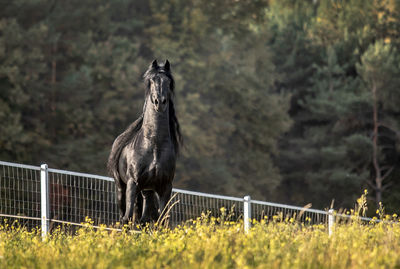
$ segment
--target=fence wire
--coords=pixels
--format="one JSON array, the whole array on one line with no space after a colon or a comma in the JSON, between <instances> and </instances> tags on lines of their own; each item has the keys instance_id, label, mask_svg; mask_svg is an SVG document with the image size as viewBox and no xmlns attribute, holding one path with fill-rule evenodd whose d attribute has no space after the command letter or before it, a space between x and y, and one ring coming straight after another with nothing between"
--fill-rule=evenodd
<instances>
[{"instance_id":1,"label":"fence wire","mask_svg":"<svg viewBox=\"0 0 400 269\"><path fill-rule=\"evenodd\" d=\"M80 223L85 222L87 217L93 221L95 226L102 224L111 225L115 224L118 220L115 186L114 182L109 179L102 177L97 177L93 175L89 175L53 169L49 169L49 188L50 210L50 215L51 219Z\"/></svg>"},{"instance_id":2,"label":"fence wire","mask_svg":"<svg viewBox=\"0 0 400 269\"><path fill-rule=\"evenodd\" d=\"M40 212L41 208L40 199L40 167L21 165L1 162L0 165L0 213L10 215L18 216L18 218L10 218L14 221L17 219L19 223L29 228L40 227ZM5 219L11 219L8 217L0 216L1 223ZM29 219L23 217L39 218L39 220Z\"/></svg>"},{"instance_id":3,"label":"fence wire","mask_svg":"<svg viewBox=\"0 0 400 269\"><path fill-rule=\"evenodd\" d=\"M252 218L257 220L266 219L270 220L274 218L284 220L288 220L292 219L298 221L308 224L314 224L327 223L328 215L326 211L305 208L287 205L277 204L267 202L259 201L252 201Z\"/></svg>"},{"instance_id":4,"label":"fence wire","mask_svg":"<svg viewBox=\"0 0 400 269\"><path fill-rule=\"evenodd\" d=\"M51 223L50 227L62 222L83 223L88 216L95 225L105 224L110 226L116 223L119 217L116 198L115 185L112 178L49 168L48 173L49 191L50 219L55 220ZM23 220L23 224L30 228L40 226L40 221L33 218L41 218L40 183L40 167L10 163L0 161L0 214L31 218ZM176 194L170 204L177 202L170 211L170 223L172 227L188 220L193 220L205 213L211 216L218 217L222 215L229 216L231 220L235 221L243 217L244 209L244 202L242 198L202 193L177 189L173 189L173 194ZM327 223L327 212L319 210L310 209L304 210L300 207L251 200L251 219L261 220L266 217L270 219L274 216L280 216L284 219L293 217L300 221L312 224L317 223ZM221 208L225 208L225 212L221 212ZM2 216L0 220L7 217Z\"/></svg>"},{"instance_id":5,"label":"fence wire","mask_svg":"<svg viewBox=\"0 0 400 269\"><path fill-rule=\"evenodd\" d=\"M223 214L230 217L230 219L235 221L242 217L243 217L243 199L234 197L215 195L210 195L194 192L176 189L172 191L177 194L173 199L172 203L179 200L171 210L170 213L170 222L173 226L189 220L194 220L199 217L204 213L209 216L218 217ZM221 212L221 208L225 208L224 213Z\"/></svg>"}]
</instances>

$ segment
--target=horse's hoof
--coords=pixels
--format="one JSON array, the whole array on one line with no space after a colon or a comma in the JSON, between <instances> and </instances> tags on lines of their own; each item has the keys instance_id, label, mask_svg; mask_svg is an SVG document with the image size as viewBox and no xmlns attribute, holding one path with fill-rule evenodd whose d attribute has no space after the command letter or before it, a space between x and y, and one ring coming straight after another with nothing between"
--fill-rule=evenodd
<instances>
[{"instance_id":1,"label":"horse's hoof","mask_svg":"<svg viewBox=\"0 0 400 269\"><path fill-rule=\"evenodd\" d=\"M121 223L122 225L126 225L129 224L129 219L124 217L124 218L121 219Z\"/></svg>"},{"instance_id":2,"label":"horse's hoof","mask_svg":"<svg viewBox=\"0 0 400 269\"><path fill-rule=\"evenodd\" d=\"M156 219L155 221L154 219L150 217L146 217L144 218L142 217L139 222L142 227L146 227L147 225L151 225L155 223L156 223Z\"/></svg>"},{"instance_id":3,"label":"horse's hoof","mask_svg":"<svg viewBox=\"0 0 400 269\"><path fill-rule=\"evenodd\" d=\"M140 223L141 226L146 226L146 225L151 223L151 220L150 219L146 219L142 220L141 218Z\"/></svg>"}]
</instances>

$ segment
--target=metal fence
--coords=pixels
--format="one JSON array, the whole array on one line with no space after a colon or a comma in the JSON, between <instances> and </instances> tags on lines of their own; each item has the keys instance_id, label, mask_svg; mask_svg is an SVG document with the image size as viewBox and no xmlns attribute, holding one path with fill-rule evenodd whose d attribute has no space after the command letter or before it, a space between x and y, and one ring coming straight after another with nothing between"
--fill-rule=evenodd
<instances>
[{"instance_id":1,"label":"metal fence","mask_svg":"<svg viewBox=\"0 0 400 269\"><path fill-rule=\"evenodd\" d=\"M171 202L172 203L177 202L172 208L170 215L170 222L173 224L178 224L191 219L195 219L201 216L202 212L215 217L222 216L221 208L227 210L223 213L234 221L244 217L244 207L243 198L241 198L211 194L196 192L179 189L173 189L173 196L175 196Z\"/></svg>"},{"instance_id":2,"label":"metal fence","mask_svg":"<svg viewBox=\"0 0 400 269\"><path fill-rule=\"evenodd\" d=\"M103 224L110 225L118 221L118 214L115 191L115 185L112 178L87 174L54 169L48 168L50 212L50 218L63 221L67 221L75 223L80 223L85 221L87 216L93 221L95 225Z\"/></svg>"},{"instance_id":3,"label":"metal fence","mask_svg":"<svg viewBox=\"0 0 400 269\"><path fill-rule=\"evenodd\" d=\"M0 162L0 214L15 216L16 219L20 219L20 222L30 228L35 227L40 225L41 216L40 185L40 167L25 165L13 164L4 162Z\"/></svg>"},{"instance_id":4,"label":"metal fence","mask_svg":"<svg viewBox=\"0 0 400 269\"><path fill-rule=\"evenodd\" d=\"M68 222L78 224L86 221L86 217L90 218L94 225L104 224L113 226L118 220L118 211L116 199L114 180L108 177L47 168L47 165L35 166L18 164L0 161L0 218L17 218L28 227L41 227L45 234L56 223ZM283 219L293 217L308 223L327 223L329 214L325 211L254 200L251 200L249 196L242 198L196 192L178 189L173 189L174 197L170 203L175 203L170 212L170 224L176 225L191 219L195 219L203 213L207 213L213 216L221 216L221 207L226 209L225 213L233 220L243 219L247 230L251 219L259 220L278 215Z\"/></svg>"}]
</instances>

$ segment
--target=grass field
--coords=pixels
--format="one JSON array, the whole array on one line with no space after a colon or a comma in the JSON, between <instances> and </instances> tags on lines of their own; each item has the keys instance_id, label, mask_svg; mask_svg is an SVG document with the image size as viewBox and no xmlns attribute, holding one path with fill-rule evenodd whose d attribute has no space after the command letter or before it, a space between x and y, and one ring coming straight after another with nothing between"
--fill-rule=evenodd
<instances>
[{"instance_id":1,"label":"grass field","mask_svg":"<svg viewBox=\"0 0 400 269\"><path fill-rule=\"evenodd\" d=\"M292 220L281 221L273 220L254 223L249 233L245 234L243 230L243 223L230 222L212 218L203 218L173 230L163 229L150 229L140 234L134 234L127 232L96 230L90 227L80 229L75 235L69 235L60 230L56 231L43 242L39 232L29 232L14 225L2 225L0 229L0 268L400 268L400 224L362 224L358 220L345 224L337 224L333 235L329 237L325 225L304 225Z\"/></svg>"}]
</instances>

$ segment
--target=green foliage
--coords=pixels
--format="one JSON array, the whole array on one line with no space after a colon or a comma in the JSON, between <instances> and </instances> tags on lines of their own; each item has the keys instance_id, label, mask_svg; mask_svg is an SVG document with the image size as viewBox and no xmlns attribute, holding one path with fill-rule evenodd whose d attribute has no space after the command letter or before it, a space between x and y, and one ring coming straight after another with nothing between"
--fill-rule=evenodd
<instances>
[{"instance_id":1,"label":"green foliage","mask_svg":"<svg viewBox=\"0 0 400 269\"><path fill-rule=\"evenodd\" d=\"M269 53L265 48L265 38L252 30L250 26L261 21L265 3L250 1L245 2L225 1L224 6L211 4L205 1L154 1L146 2L120 1L58 2L50 3L43 1L21 1L8 7L2 14L1 42L3 62L0 72L2 92L1 116L7 124L1 139L2 159L30 163L47 162L49 166L104 174L106 159L114 138L136 118L142 109L144 90L140 77L153 58L170 59L176 80L177 90L177 109L185 140L185 147L178 165L176 186L235 195L250 193L261 200L279 184L280 174L272 162L272 155L277 153L276 140L291 124L287 114L288 98L282 94L277 94L274 87L276 72ZM34 70L18 71L29 67Z\"/></svg>"},{"instance_id":2,"label":"green foliage","mask_svg":"<svg viewBox=\"0 0 400 269\"><path fill-rule=\"evenodd\" d=\"M394 31L395 9L392 1L361 1L355 0L345 2L321 1L313 5L308 4L308 10L313 8L313 12L306 12L306 7L284 4L286 13L298 15L283 17L293 24L286 23L286 27L291 27L291 33L302 36L301 45L297 45L293 48L304 47L307 53L295 54L299 62L310 62L306 67L311 67L311 72L301 80L292 77L292 70L288 75L289 81L281 85L281 89L286 90L286 85L295 84L291 102L290 114L294 122L293 126L287 135L280 144L280 156L276 162L281 171L283 180L279 188L285 200L292 203L300 201L304 203L312 202L315 207L327 207L334 198L337 206L350 207L354 198L354 194L372 180L372 144L371 135L373 126L371 89L367 89L374 77L378 79L375 83L380 83L380 114L382 126L380 128L381 160L386 166L398 168L397 135L398 120L392 117L397 109L393 105L398 95L398 57L395 40L391 36ZM286 53L281 62L285 60L293 62L293 54ZM300 67L300 72L307 70L301 64L292 63L291 68ZM394 172L387 181L397 182ZM285 32L277 31L277 36L285 36ZM270 16L279 23L281 19ZM296 191L304 194L291 195ZM280 40L276 37L274 43Z\"/></svg>"},{"instance_id":3,"label":"green foliage","mask_svg":"<svg viewBox=\"0 0 400 269\"><path fill-rule=\"evenodd\" d=\"M127 127L140 113L143 105L144 86L141 81L142 74L152 59L170 59L176 82L176 109L186 144L178 162L175 187L234 195L251 194L253 198L300 204L312 202L315 207L327 207L334 198L337 206L349 207L360 189L373 180L371 132L373 128L371 86L378 86L379 110L379 160L383 167L394 167L386 181L391 183L382 197L398 207L399 143L399 89L400 82L399 1L354 0L348 1L238 1L226 0L214 2L199 0L146 1L104 0L75 1L22 0L0 5L0 121L0 159L35 164L46 162L52 167L104 174L106 161L113 139Z\"/></svg>"},{"instance_id":4,"label":"green foliage","mask_svg":"<svg viewBox=\"0 0 400 269\"><path fill-rule=\"evenodd\" d=\"M375 43L371 44L361 57L359 64L356 64L357 71L364 82L367 90L371 91L371 88L376 87L378 98L382 104L382 108L386 110L398 110L397 104L400 98L400 94L397 87L400 85L400 55L395 47L393 47L390 43L386 44L383 40L380 40Z\"/></svg>"}]
</instances>

